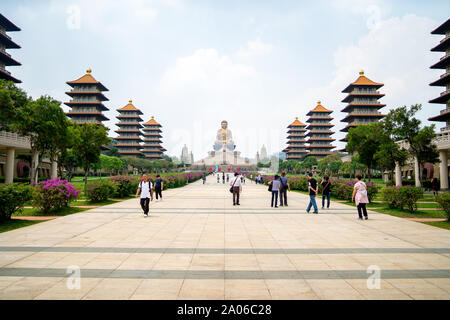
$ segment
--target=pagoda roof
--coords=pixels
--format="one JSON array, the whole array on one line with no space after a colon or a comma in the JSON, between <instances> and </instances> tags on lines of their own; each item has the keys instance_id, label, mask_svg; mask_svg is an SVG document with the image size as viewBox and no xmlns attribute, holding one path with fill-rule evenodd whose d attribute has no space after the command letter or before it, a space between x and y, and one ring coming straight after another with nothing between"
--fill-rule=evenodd
<instances>
[{"instance_id":1,"label":"pagoda roof","mask_svg":"<svg viewBox=\"0 0 450 320\"><path fill-rule=\"evenodd\" d=\"M150 125L161 126L154 118L154 116L152 116L150 120L147 122L143 124L145 125Z\"/></svg>"},{"instance_id":2,"label":"pagoda roof","mask_svg":"<svg viewBox=\"0 0 450 320\"><path fill-rule=\"evenodd\" d=\"M355 97L378 97L378 99L379 99L385 96L385 94L377 93L351 93L347 95L341 102L351 102L351 99Z\"/></svg>"},{"instance_id":3,"label":"pagoda roof","mask_svg":"<svg viewBox=\"0 0 450 320\"><path fill-rule=\"evenodd\" d=\"M445 90L447 91L442 92L440 96L439 97L429 101L429 103L442 104L446 104L450 98L450 90Z\"/></svg>"},{"instance_id":4,"label":"pagoda roof","mask_svg":"<svg viewBox=\"0 0 450 320\"><path fill-rule=\"evenodd\" d=\"M442 122L446 122L449 118L450 120L450 110L446 109L445 109L441 111L439 115L432 117L428 118L429 121Z\"/></svg>"},{"instance_id":5,"label":"pagoda roof","mask_svg":"<svg viewBox=\"0 0 450 320\"><path fill-rule=\"evenodd\" d=\"M73 87L74 85L83 84L93 84L97 85L100 89L102 91L109 91L102 83L98 81L92 76L91 71L92 73L91 69L87 69L86 74L76 80L66 82L67 84Z\"/></svg>"},{"instance_id":6,"label":"pagoda roof","mask_svg":"<svg viewBox=\"0 0 450 320\"><path fill-rule=\"evenodd\" d=\"M78 91L67 91L69 92L64 92L68 95L73 98L73 97L78 96L95 96L99 97L100 101L109 101L109 99L100 91L88 91L90 92L84 91L86 92Z\"/></svg>"},{"instance_id":7,"label":"pagoda roof","mask_svg":"<svg viewBox=\"0 0 450 320\"><path fill-rule=\"evenodd\" d=\"M65 102L64 104L72 108L74 107L72 106L77 106L88 105L93 106L91 105L99 106L101 110L106 111L110 110L101 102L89 101L71 101L69 102Z\"/></svg>"},{"instance_id":8,"label":"pagoda roof","mask_svg":"<svg viewBox=\"0 0 450 320\"><path fill-rule=\"evenodd\" d=\"M437 80L431 83L430 82L430 86L446 86L449 82L450 84L450 72L446 72L445 74L441 75L441 77Z\"/></svg>"},{"instance_id":9,"label":"pagoda roof","mask_svg":"<svg viewBox=\"0 0 450 320\"><path fill-rule=\"evenodd\" d=\"M5 66L20 66L21 64L21 63L17 61L10 56L5 52L0 51L0 61L2 61Z\"/></svg>"},{"instance_id":10,"label":"pagoda roof","mask_svg":"<svg viewBox=\"0 0 450 320\"><path fill-rule=\"evenodd\" d=\"M447 67L450 63L450 54L446 54L448 55L443 56L438 62L430 67L430 69L446 69Z\"/></svg>"},{"instance_id":11,"label":"pagoda roof","mask_svg":"<svg viewBox=\"0 0 450 320\"><path fill-rule=\"evenodd\" d=\"M341 92L345 93L349 93L354 86L372 86L378 88L380 88L385 85L381 83L377 83L369 79L365 76L364 75L364 71L362 71L359 73L360 75L355 82L352 83L346 88Z\"/></svg>"},{"instance_id":12,"label":"pagoda roof","mask_svg":"<svg viewBox=\"0 0 450 320\"><path fill-rule=\"evenodd\" d=\"M431 49L432 52L446 52L446 51L450 46L450 37L445 37L444 39L440 41L438 45Z\"/></svg>"},{"instance_id":13,"label":"pagoda roof","mask_svg":"<svg viewBox=\"0 0 450 320\"><path fill-rule=\"evenodd\" d=\"M94 112L96 113L90 112L92 113L84 112L67 112L66 115L71 118L75 118L83 116L89 116L97 118L95 119L100 119L103 121L108 121L109 119L100 112Z\"/></svg>"},{"instance_id":14,"label":"pagoda roof","mask_svg":"<svg viewBox=\"0 0 450 320\"><path fill-rule=\"evenodd\" d=\"M288 128L295 127L302 127L306 126L306 125L299 121L297 116L295 120L292 124L291 123L288 127Z\"/></svg>"},{"instance_id":15,"label":"pagoda roof","mask_svg":"<svg viewBox=\"0 0 450 320\"><path fill-rule=\"evenodd\" d=\"M0 42L4 44L6 50L7 49L20 49L21 47L13 41L12 40L8 35L4 33L0 33Z\"/></svg>"},{"instance_id":16,"label":"pagoda roof","mask_svg":"<svg viewBox=\"0 0 450 320\"><path fill-rule=\"evenodd\" d=\"M372 104L356 103L350 103L340 112L349 112L356 107L362 106L363 107L371 107L378 110L386 106L386 104L376 103Z\"/></svg>"},{"instance_id":17,"label":"pagoda roof","mask_svg":"<svg viewBox=\"0 0 450 320\"><path fill-rule=\"evenodd\" d=\"M123 107L119 109L116 110L119 111L137 111L139 115L140 114L142 115L143 113L137 108L132 104L132 100L130 99L128 104Z\"/></svg>"},{"instance_id":18,"label":"pagoda roof","mask_svg":"<svg viewBox=\"0 0 450 320\"><path fill-rule=\"evenodd\" d=\"M347 122L354 118L376 118L380 119L384 117L386 115L380 114L348 114L346 117L341 120L341 122Z\"/></svg>"},{"instance_id":19,"label":"pagoda roof","mask_svg":"<svg viewBox=\"0 0 450 320\"><path fill-rule=\"evenodd\" d=\"M3 15L0 12L0 26L4 27L6 31L20 31L22 30L18 27Z\"/></svg>"},{"instance_id":20,"label":"pagoda roof","mask_svg":"<svg viewBox=\"0 0 450 320\"><path fill-rule=\"evenodd\" d=\"M332 113L333 111L327 109L321 105L321 101L318 101L318 103L316 107L310 111L308 112L307 116L309 116L313 113L317 112L320 113L318 112L325 113Z\"/></svg>"},{"instance_id":21,"label":"pagoda roof","mask_svg":"<svg viewBox=\"0 0 450 320\"><path fill-rule=\"evenodd\" d=\"M430 33L432 34L436 34L445 35L446 33L450 28L450 18L442 24Z\"/></svg>"},{"instance_id":22,"label":"pagoda roof","mask_svg":"<svg viewBox=\"0 0 450 320\"><path fill-rule=\"evenodd\" d=\"M13 81L15 83L22 83L22 81L18 79L17 79L10 74L7 70L4 70L0 69L0 79L4 79L9 81Z\"/></svg>"}]
</instances>

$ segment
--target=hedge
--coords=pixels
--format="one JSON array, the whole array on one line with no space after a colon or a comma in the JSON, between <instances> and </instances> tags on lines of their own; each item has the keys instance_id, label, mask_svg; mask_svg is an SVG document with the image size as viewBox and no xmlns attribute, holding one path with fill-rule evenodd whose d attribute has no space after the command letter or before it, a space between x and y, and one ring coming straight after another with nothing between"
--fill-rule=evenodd
<instances>
[{"instance_id":1,"label":"hedge","mask_svg":"<svg viewBox=\"0 0 450 320\"><path fill-rule=\"evenodd\" d=\"M450 221L450 193L448 192L444 193L442 193L435 196L436 201L444 211L446 215L447 219L447 221Z\"/></svg>"},{"instance_id":2,"label":"hedge","mask_svg":"<svg viewBox=\"0 0 450 320\"><path fill-rule=\"evenodd\" d=\"M417 210L417 201L423 197L423 188L410 186L403 186L401 187L387 187L382 190L382 196L384 201L387 202L390 208L397 208L402 210L406 207L408 211L413 212Z\"/></svg>"},{"instance_id":3,"label":"hedge","mask_svg":"<svg viewBox=\"0 0 450 320\"><path fill-rule=\"evenodd\" d=\"M13 213L20 212L23 208L25 203L31 199L32 195L32 188L30 185L20 184L9 184L5 185L0 185L0 222L9 221Z\"/></svg>"}]
</instances>

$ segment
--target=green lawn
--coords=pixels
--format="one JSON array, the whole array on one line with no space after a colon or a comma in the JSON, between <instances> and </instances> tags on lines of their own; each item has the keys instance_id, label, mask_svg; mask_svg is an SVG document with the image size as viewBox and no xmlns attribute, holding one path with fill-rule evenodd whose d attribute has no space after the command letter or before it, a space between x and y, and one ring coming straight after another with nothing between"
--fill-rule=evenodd
<instances>
[{"instance_id":1,"label":"green lawn","mask_svg":"<svg viewBox=\"0 0 450 320\"><path fill-rule=\"evenodd\" d=\"M63 216L89 210L89 208L66 207L65 207L58 210L52 210L47 214L43 214L39 209L35 208L26 208L22 210L22 213L15 213L12 215L16 217L25 216Z\"/></svg>"},{"instance_id":2,"label":"green lawn","mask_svg":"<svg viewBox=\"0 0 450 320\"><path fill-rule=\"evenodd\" d=\"M42 222L44 221L31 221L25 220L13 219L11 220L10 220L0 223L0 233L9 231L20 228L25 227Z\"/></svg>"},{"instance_id":3,"label":"green lawn","mask_svg":"<svg viewBox=\"0 0 450 320\"><path fill-rule=\"evenodd\" d=\"M432 226L441 228L445 229L450 230L450 221L443 221L441 222L423 222L421 223L427 224Z\"/></svg>"}]
</instances>

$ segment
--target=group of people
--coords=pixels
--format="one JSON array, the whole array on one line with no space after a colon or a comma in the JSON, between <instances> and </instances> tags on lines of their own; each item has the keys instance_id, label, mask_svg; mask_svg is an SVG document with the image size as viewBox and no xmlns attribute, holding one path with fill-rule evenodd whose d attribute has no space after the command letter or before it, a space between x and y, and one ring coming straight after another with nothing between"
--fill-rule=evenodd
<instances>
[{"instance_id":1,"label":"group of people","mask_svg":"<svg viewBox=\"0 0 450 320\"><path fill-rule=\"evenodd\" d=\"M149 179L148 175L144 174L140 180L136 194L136 198L140 196L140 204L146 217L148 216L150 202L153 201L153 194L156 193L156 199L162 201L162 193L164 185L163 181L159 175L157 175L154 184ZM274 179L269 182L269 190L271 193L271 207L278 208L278 197L280 206L288 207L287 192L291 191L288 179L285 172L280 175L275 175ZM367 209L366 206L369 202L366 184L362 180L361 176L357 174L351 201L356 203L359 220L368 219ZM229 174L222 173L222 180L225 184L225 178L230 185L230 191L233 196L233 206L240 206L240 195L242 191L242 187L245 182L245 177L237 172L236 172L230 182ZM319 190L319 184L311 172L308 175L308 189L310 201L306 209L307 214L314 208L313 214L318 214L319 212L316 200ZM322 187L322 209L329 209L330 205L331 191L331 181L328 176L324 176L320 183ZM263 177L259 175L255 177L255 183L263 183ZM207 181L205 172L202 176L203 185ZM216 173L218 184L220 177L220 172Z\"/></svg>"},{"instance_id":2,"label":"group of people","mask_svg":"<svg viewBox=\"0 0 450 320\"><path fill-rule=\"evenodd\" d=\"M157 201L162 201L162 192L164 187L164 183L159 174L158 176L157 174L154 185L149 179L148 175L144 174L140 179L140 180L136 194L136 198L140 196L140 204L143 211L145 217L148 217L150 201L153 201L153 194L155 193Z\"/></svg>"},{"instance_id":3,"label":"group of people","mask_svg":"<svg viewBox=\"0 0 450 320\"><path fill-rule=\"evenodd\" d=\"M271 207L278 208L278 196L280 199L280 206L288 206L287 199L287 191L290 191L289 183L285 173L283 172L281 176L275 175L274 179L269 182L269 190L272 194L271 203ZM359 175L356 176L356 181L352 195L352 202L355 202L357 208L359 220L368 220L367 210L366 206L369 202L366 184L361 179L363 178ZM319 184L315 178L314 178L312 173L308 173L308 191L310 200L306 209L306 213L310 213L312 207L314 209L313 214L318 214L319 212L316 200L319 190ZM331 196L331 181L328 176L324 176L320 183L322 187L322 209L329 209Z\"/></svg>"}]
</instances>

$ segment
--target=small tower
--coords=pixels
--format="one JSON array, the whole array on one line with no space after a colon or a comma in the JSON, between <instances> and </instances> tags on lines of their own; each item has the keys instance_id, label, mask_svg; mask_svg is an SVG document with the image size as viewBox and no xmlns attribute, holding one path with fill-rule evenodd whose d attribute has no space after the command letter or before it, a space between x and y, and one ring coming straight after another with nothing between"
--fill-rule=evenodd
<instances>
[{"instance_id":1,"label":"small tower","mask_svg":"<svg viewBox=\"0 0 450 320\"><path fill-rule=\"evenodd\" d=\"M102 101L109 101L101 92L109 90L104 85L93 77L91 73L91 69L88 69L85 75L76 80L67 82L67 84L73 88L71 91L65 93L73 99L69 102L64 103L71 108L70 112L66 113L69 118L74 122L80 124L86 123L91 124L99 124L103 125L102 122L109 120L108 118L103 115L103 111L108 111L109 109L103 105Z\"/></svg>"},{"instance_id":2,"label":"small tower","mask_svg":"<svg viewBox=\"0 0 450 320\"><path fill-rule=\"evenodd\" d=\"M162 141L160 140L162 131L161 128L162 126L155 120L153 115L150 120L144 124L144 140L143 138L144 143L141 151L147 159L154 160L161 160L163 152L167 150L161 146Z\"/></svg>"},{"instance_id":3,"label":"small tower","mask_svg":"<svg viewBox=\"0 0 450 320\"><path fill-rule=\"evenodd\" d=\"M336 147L331 145L331 143L336 140L331 138L331 136L334 132L330 131L333 126L330 122L334 119L330 116L333 111L327 109L321 105L321 101L319 101L316 107L310 111L307 115L309 118L307 121L309 124L306 129L309 130L307 134L308 138L308 145L309 155L318 158L318 159L326 157L328 155L332 154L331 150Z\"/></svg>"},{"instance_id":4,"label":"small tower","mask_svg":"<svg viewBox=\"0 0 450 320\"><path fill-rule=\"evenodd\" d=\"M385 96L378 91L385 84L374 82L366 77L365 78L364 71L361 71L359 78L342 91L344 93L348 93L347 97L341 101L349 104L340 112L348 113L346 117L340 121L348 123L346 127L341 130L341 132L348 132L349 129L360 125L366 125L375 122L384 117L378 110L386 106L385 104L381 104L378 100ZM346 138L340 140L340 141L347 142ZM340 151L346 151L344 149Z\"/></svg>"},{"instance_id":5,"label":"small tower","mask_svg":"<svg viewBox=\"0 0 450 320\"><path fill-rule=\"evenodd\" d=\"M305 137L306 129L306 125L299 121L297 116L296 119L293 123L288 126L288 140L287 144L288 144L287 148L282 151L286 153L286 160L292 160L300 161L308 154L307 149L305 145L306 142Z\"/></svg>"},{"instance_id":6,"label":"small tower","mask_svg":"<svg viewBox=\"0 0 450 320\"><path fill-rule=\"evenodd\" d=\"M129 100L129 103L122 108L118 109L119 115L117 118L120 122L116 124L120 129L116 131L119 135L116 139L116 146L120 154L124 156L141 156L142 154L140 150L142 148L140 144L142 141L141 137L142 133L139 129L143 127L140 122L144 121L140 117L143 113L132 104L132 100Z\"/></svg>"},{"instance_id":7,"label":"small tower","mask_svg":"<svg viewBox=\"0 0 450 320\"><path fill-rule=\"evenodd\" d=\"M267 161L268 159L267 150L264 144L261 149L260 155L261 161Z\"/></svg>"},{"instance_id":8,"label":"small tower","mask_svg":"<svg viewBox=\"0 0 450 320\"><path fill-rule=\"evenodd\" d=\"M16 32L22 30L14 24L1 14L0 15L0 79L4 79L16 83L21 83L22 81L17 79L12 76L10 72L6 70L6 66L20 66L21 63L12 58L10 54L6 52L6 49L20 49L21 47L13 41L9 35L5 32Z\"/></svg>"}]
</instances>

